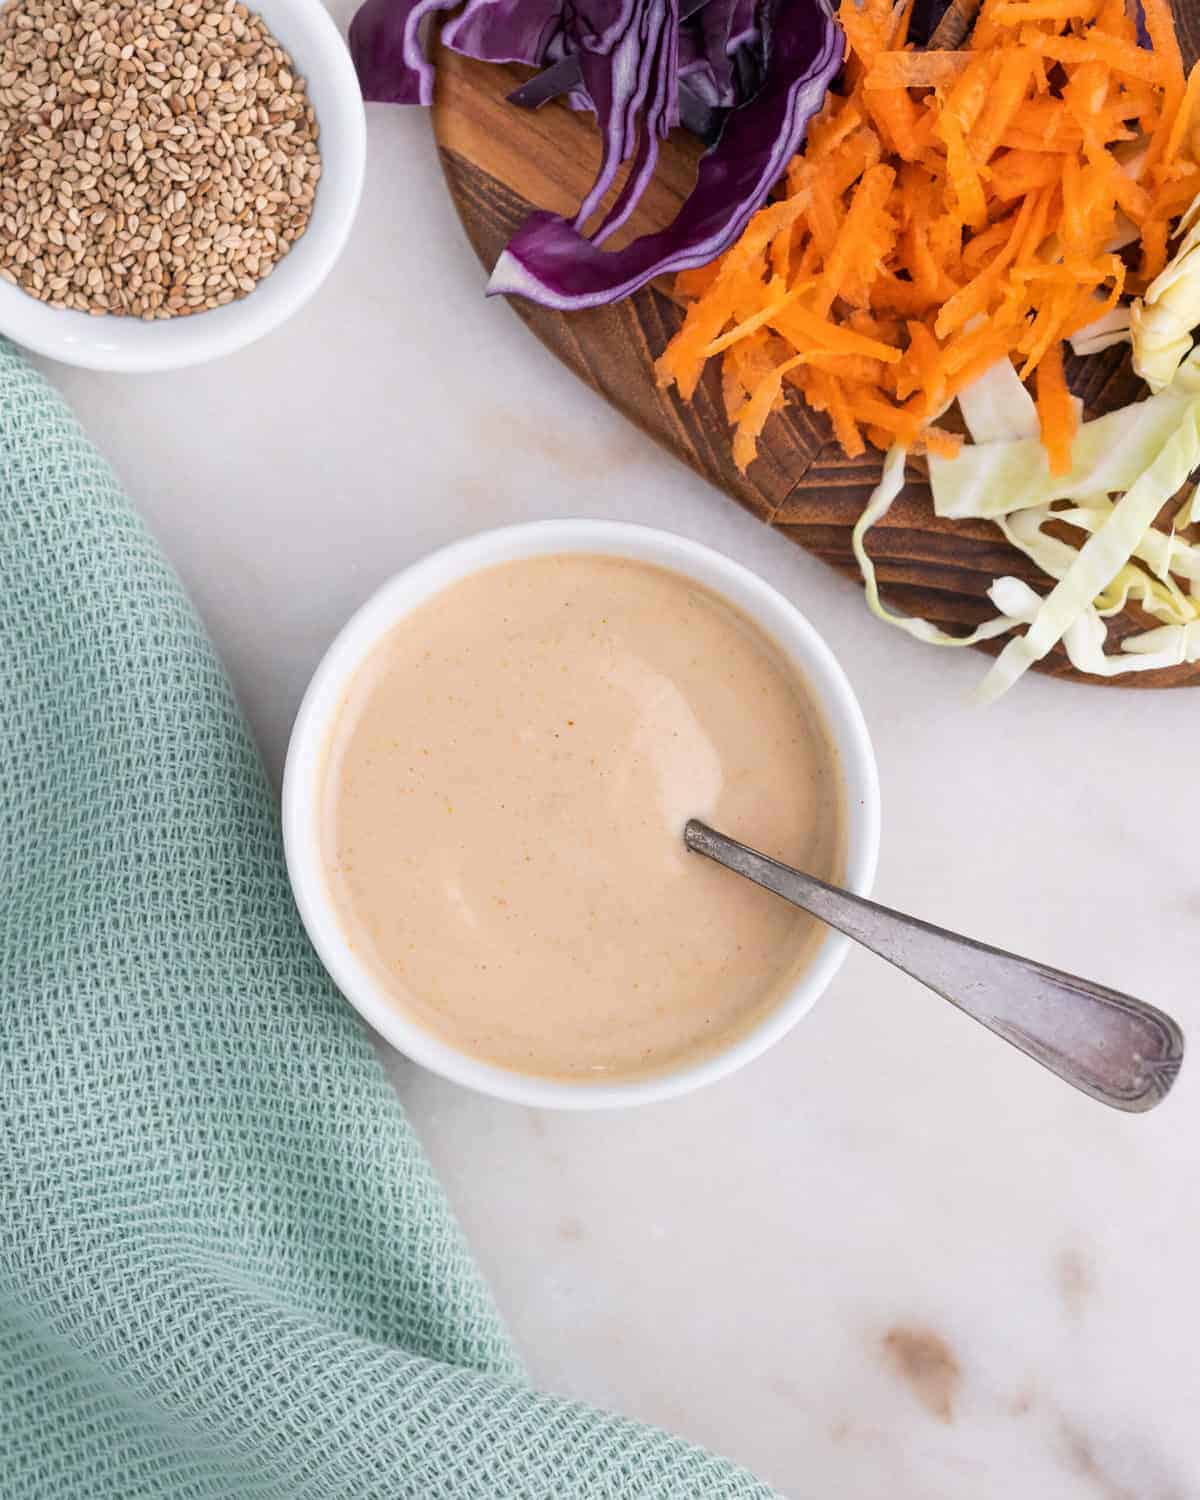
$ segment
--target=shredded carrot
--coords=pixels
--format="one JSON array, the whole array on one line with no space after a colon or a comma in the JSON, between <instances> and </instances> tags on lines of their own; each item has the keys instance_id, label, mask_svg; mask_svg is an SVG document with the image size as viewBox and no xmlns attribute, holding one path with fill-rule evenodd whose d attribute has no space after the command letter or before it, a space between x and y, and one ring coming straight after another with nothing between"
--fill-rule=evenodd
<instances>
[{"instance_id":1,"label":"shredded carrot","mask_svg":"<svg viewBox=\"0 0 1200 1500\"><path fill-rule=\"evenodd\" d=\"M735 424L746 399L745 390L739 375L738 366L733 358L722 360L721 369L722 399L726 417L731 425Z\"/></svg>"},{"instance_id":2,"label":"shredded carrot","mask_svg":"<svg viewBox=\"0 0 1200 1500\"><path fill-rule=\"evenodd\" d=\"M844 384L843 388L851 402L851 410L857 420L868 422L908 444L914 441L921 427L920 419L916 413L903 411L893 406L890 402L867 389Z\"/></svg>"},{"instance_id":3,"label":"shredded carrot","mask_svg":"<svg viewBox=\"0 0 1200 1500\"><path fill-rule=\"evenodd\" d=\"M978 230L987 224L987 206L979 172L968 151L962 125L948 107L941 114L938 124L938 134L945 143L947 162L947 175L951 189L952 202L957 214L964 224Z\"/></svg>"},{"instance_id":4,"label":"shredded carrot","mask_svg":"<svg viewBox=\"0 0 1200 1500\"><path fill-rule=\"evenodd\" d=\"M1188 77L1186 88L1171 122L1162 157L1164 166L1174 163L1184 142L1188 128L1195 114L1197 103L1200 98L1200 63L1194 65Z\"/></svg>"},{"instance_id":5,"label":"shredded carrot","mask_svg":"<svg viewBox=\"0 0 1200 1500\"><path fill-rule=\"evenodd\" d=\"M1024 43L1043 57L1064 64L1076 65L1093 61L1102 63L1116 74L1154 84L1162 84L1162 69L1155 54L1136 48L1132 48L1101 33L1093 32L1086 38L1075 36L1048 36L1027 30L1021 32Z\"/></svg>"},{"instance_id":6,"label":"shredded carrot","mask_svg":"<svg viewBox=\"0 0 1200 1500\"><path fill-rule=\"evenodd\" d=\"M1036 401L1042 441L1047 451L1051 473L1059 475L1069 473L1071 468L1071 449L1077 425L1076 407L1067 386L1064 374L1061 343L1055 343L1046 352L1038 368Z\"/></svg>"},{"instance_id":7,"label":"shredded carrot","mask_svg":"<svg viewBox=\"0 0 1200 1500\"><path fill-rule=\"evenodd\" d=\"M1097 247L1094 227L1087 216L1083 168L1078 157L1072 154L1062 160L1060 186L1063 208L1060 237L1065 254L1086 256Z\"/></svg>"},{"instance_id":8,"label":"shredded carrot","mask_svg":"<svg viewBox=\"0 0 1200 1500\"><path fill-rule=\"evenodd\" d=\"M1015 48L1000 55L994 81L969 142L972 157L978 162L989 162L1005 132L1012 125L1028 90L1032 73L1032 57L1024 48Z\"/></svg>"},{"instance_id":9,"label":"shredded carrot","mask_svg":"<svg viewBox=\"0 0 1200 1500\"><path fill-rule=\"evenodd\" d=\"M1097 29L1114 36L1130 45L1136 45L1138 40L1131 6L1127 6L1126 0L1105 0L1099 9L1096 19Z\"/></svg>"},{"instance_id":10,"label":"shredded carrot","mask_svg":"<svg viewBox=\"0 0 1200 1500\"><path fill-rule=\"evenodd\" d=\"M1064 377L1062 341L1117 303L1126 288L1126 263L1111 248L1131 223L1142 240L1135 284L1140 287L1165 264L1171 223L1200 189L1200 65L1185 79L1168 0L1142 0L1152 48L1140 47L1126 0L985 0L969 41L958 51L922 52L906 43L911 0L842 0L839 14L849 49L839 92L830 92L777 193L713 267L682 273L674 285L688 313L657 366L659 380L690 398L710 357L722 360L721 398L734 431L734 458L743 470L754 459L765 424L794 392L827 417L836 440L850 457L897 442L939 455L952 452L960 439L935 425L950 400L998 361L1006 359L1033 385L1043 441L1055 472L1068 468L1078 414Z\"/></svg>"},{"instance_id":11,"label":"shredded carrot","mask_svg":"<svg viewBox=\"0 0 1200 1500\"><path fill-rule=\"evenodd\" d=\"M1036 189L1049 186L1063 178L1064 164L1048 153L1019 150L1007 150L990 165L990 187L992 196L1003 201L1025 197Z\"/></svg>"},{"instance_id":12,"label":"shredded carrot","mask_svg":"<svg viewBox=\"0 0 1200 1500\"><path fill-rule=\"evenodd\" d=\"M1008 267L1019 254L1033 226L1041 222L1040 210L1045 200L1045 193L1035 193L1024 200L1005 245L973 279L943 305L936 318L933 331L938 338L947 339L976 318L982 316L994 301L996 292Z\"/></svg>"},{"instance_id":13,"label":"shredded carrot","mask_svg":"<svg viewBox=\"0 0 1200 1500\"><path fill-rule=\"evenodd\" d=\"M1041 302L1032 322L1025 325L1017 344L1018 351L1026 356L1018 371L1024 381L1037 369L1048 351L1062 335L1075 301L1075 287L1060 282L1053 285Z\"/></svg>"},{"instance_id":14,"label":"shredded carrot","mask_svg":"<svg viewBox=\"0 0 1200 1500\"><path fill-rule=\"evenodd\" d=\"M1024 98L1013 118L1012 126L1046 142L1047 149L1065 140L1074 146L1082 139L1078 128L1061 98ZM1031 73L1036 59L1030 58Z\"/></svg>"},{"instance_id":15,"label":"shredded carrot","mask_svg":"<svg viewBox=\"0 0 1200 1500\"><path fill-rule=\"evenodd\" d=\"M995 328L985 323L981 323L943 349L941 365L948 383L963 370L972 366L999 343L1005 349L1011 348L1009 332L1002 328Z\"/></svg>"},{"instance_id":16,"label":"shredded carrot","mask_svg":"<svg viewBox=\"0 0 1200 1500\"><path fill-rule=\"evenodd\" d=\"M807 135L808 153L794 157L788 168L790 193L798 190L792 174L799 173L803 179L811 175L810 154L817 159L825 160L851 134L863 124L864 117L857 101L830 93L820 111L810 122Z\"/></svg>"},{"instance_id":17,"label":"shredded carrot","mask_svg":"<svg viewBox=\"0 0 1200 1500\"><path fill-rule=\"evenodd\" d=\"M852 0L839 10L838 18L847 40L846 80L857 88L865 74L869 73L877 57L889 49L891 39L892 19L888 8L874 0L867 4L860 5Z\"/></svg>"},{"instance_id":18,"label":"shredded carrot","mask_svg":"<svg viewBox=\"0 0 1200 1500\"><path fill-rule=\"evenodd\" d=\"M1154 132L1147 157L1146 167L1151 169L1158 163L1166 147L1176 116L1185 97L1185 80L1182 59L1168 0L1142 0L1142 8L1153 51L1153 55L1158 62L1165 87L1165 99L1159 126Z\"/></svg>"},{"instance_id":19,"label":"shredded carrot","mask_svg":"<svg viewBox=\"0 0 1200 1500\"><path fill-rule=\"evenodd\" d=\"M841 232L828 257L823 278L815 298L815 310L823 317L841 293L847 281L864 258L872 254L876 245L887 235L887 228L892 222L886 215L885 208L895 182L896 174L892 167L877 165L869 169L855 186Z\"/></svg>"},{"instance_id":20,"label":"shredded carrot","mask_svg":"<svg viewBox=\"0 0 1200 1500\"><path fill-rule=\"evenodd\" d=\"M1168 225L1164 220L1149 220L1141 226L1142 258L1138 269L1141 280L1147 284L1157 276L1166 265L1167 255Z\"/></svg>"},{"instance_id":21,"label":"shredded carrot","mask_svg":"<svg viewBox=\"0 0 1200 1500\"><path fill-rule=\"evenodd\" d=\"M1095 19L1098 8L1097 0L1008 0L990 8L989 15L996 24L1009 26L1038 21L1068 21L1074 19L1091 21Z\"/></svg>"},{"instance_id":22,"label":"shredded carrot","mask_svg":"<svg viewBox=\"0 0 1200 1500\"><path fill-rule=\"evenodd\" d=\"M802 285L779 294L773 302L747 316L733 328L708 344L704 350L705 357L709 359L765 325L798 299L804 287Z\"/></svg>"},{"instance_id":23,"label":"shredded carrot","mask_svg":"<svg viewBox=\"0 0 1200 1500\"><path fill-rule=\"evenodd\" d=\"M994 80L995 60L992 54L975 53L963 74L948 93L943 106L943 115L952 117L958 124L965 135L969 135L982 112Z\"/></svg>"},{"instance_id":24,"label":"shredded carrot","mask_svg":"<svg viewBox=\"0 0 1200 1500\"><path fill-rule=\"evenodd\" d=\"M922 432L918 441L917 450L923 449L927 452L945 458L953 458L962 446L962 438L960 434L950 432L935 426L928 426Z\"/></svg>"},{"instance_id":25,"label":"shredded carrot","mask_svg":"<svg viewBox=\"0 0 1200 1500\"><path fill-rule=\"evenodd\" d=\"M809 350L806 354L806 362L813 370L822 370L859 384L873 385L890 390L894 384L894 378L889 376L889 367L882 362L859 355L844 354L831 351Z\"/></svg>"},{"instance_id":26,"label":"shredded carrot","mask_svg":"<svg viewBox=\"0 0 1200 1500\"><path fill-rule=\"evenodd\" d=\"M978 0L971 0L971 3L963 8L968 15L973 9L976 14L975 24L971 30L967 45L974 51L991 51L1005 44L1003 29L991 18L996 0L983 0L983 4L978 4Z\"/></svg>"},{"instance_id":27,"label":"shredded carrot","mask_svg":"<svg viewBox=\"0 0 1200 1500\"><path fill-rule=\"evenodd\" d=\"M1075 308L1063 328L1063 336L1069 337L1098 318L1106 317L1115 308L1124 289L1126 278L1125 264L1114 254L1112 258L1114 266L1112 284L1107 297L1098 303L1091 289L1081 288L1076 298Z\"/></svg>"},{"instance_id":28,"label":"shredded carrot","mask_svg":"<svg viewBox=\"0 0 1200 1500\"><path fill-rule=\"evenodd\" d=\"M1051 136L1043 136L1013 125L1003 133L999 145L1006 148L1051 153L1058 155L1075 154L1078 150L1081 139L1077 131L1073 136L1065 132Z\"/></svg>"},{"instance_id":29,"label":"shredded carrot","mask_svg":"<svg viewBox=\"0 0 1200 1500\"><path fill-rule=\"evenodd\" d=\"M809 207L807 217L807 226L814 245L823 258L831 252L840 235L845 214L840 194L835 193L827 182L819 180L814 182L809 192Z\"/></svg>"},{"instance_id":30,"label":"shredded carrot","mask_svg":"<svg viewBox=\"0 0 1200 1500\"><path fill-rule=\"evenodd\" d=\"M849 328L828 322L800 305L795 305L775 315L771 327L797 346L835 354L856 355L877 359L885 363L897 362L902 358L900 349L866 336Z\"/></svg>"},{"instance_id":31,"label":"shredded carrot","mask_svg":"<svg viewBox=\"0 0 1200 1500\"><path fill-rule=\"evenodd\" d=\"M928 404L935 409L940 406L946 378L943 368L943 353L936 340L925 323L914 321L908 325L909 343L905 358L906 376L911 372L911 381L906 379L903 386L898 380L896 394L899 399L906 399L920 390L925 391Z\"/></svg>"},{"instance_id":32,"label":"shredded carrot","mask_svg":"<svg viewBox=\"0 0 1200 1500\"><path fill-rule=\"evenodd\" d=\"M893 26L889 44L891 48L896 49L903 48L908 38L908 33L915 0L895 0L892 12Z\"/></svg>"},{"instance_id":33,"label":"shredded carrot","mask_svg":"<svg viewBox=\"0 0 1200 1500\"><path fill-rule=\"evenodd\" d=\"M840 381L825 371L813 370L812 383L824 404L823 408L830 417L835 435L847 457L852 458L860 456L864 450L864 445L854 413Z\"/></svg>"},{"instance_id":34,"label":"shredded carrot","mask_svg":"<svg viewBox=\"0 0 1200 1500\"><path fill-rule=\"evenodd\" d=\"M928 239L931 252L942 271L948 274L960 261L963 250L963 224L952 212L942 211L928 219Z\"/></svg>"},{"instance_id":35,"label":"shredded carrot","mask_svg":"<svg viewBox=\"0 0 1200 1500\"><path fill-rule=\"evenodd\" d=\"M865 75L864 86L867 91L943 87L954 82L965 72L973 57L972 52L937 51L919 52L881 52L873 59L870 71Z\"/></svg>"},{"instance_id":36,"label":"shredded carrot","mask_svg":"<svg viewBox=\"0 0 1200 1500\"><path fill-rule=\"evenodd\" d=\"M1016 214L992 222L988 228L973 236L962 252L961 265L974 274L985 268L996 254L1007 244L1016 226ZM949 297L940 299L945 302Z\"/></svg>"},{"instance_id":37,"label":"shredded carrot","mask_svg":"<svg viewBox=\"0 0 1200 1500\"><path fill-rule=\"evenodd\" d=\"M755 453L758 439L773 408L780 396L783 378L790 370L804 362L804 354L792 357L763 376L749 396L738 417L734 435L733 454L738 467L744 472Z\"/></svg>"},{"instance_id":38,"label":"shredded carrot","mask_svg":"<svg viewBox=\"0 0 1200 1500\"><path fill-rule=\"evenodd\" d=\"M983 340L970 358L964 360L958 368L947 376L943 399L950 399L1005 357L1007 342L1003 334L993 333Z\"/></svg>"},{"instance_id":39,"label":"shredded carrot","mask_svg":"<svg viewBox=\"0 0 1200 1500\"><path fill-rule=\"evenodd\" d=\"M870 88L864 95L864 106L889 150L906 161L918 161L923 153L926 132L922 130L922 117L918 106L905 88Z\"/></svg>"},{"instance_id":40,"label":"shredded carrot","mask_svg":"<svg viewBox=\"0 0 1200 1500\"><path fill-rule=\"evenodd\" d=\"M686 300L696 300L705 294L716 280L719 268L719 262L711 262L706 265L682 271L676 274L675 288L678 295Z\"/></svg>"},{"instance_id":41,"label":"shredded carrot","mask_svg":"<svg viewBox=\"0 0 1200 1500\"><path fill-rule=\"evenodd\" d=\"M1200 190L1200 169L1190 168L1182 176L1167 183L1160 189L1153 202L1151 214L1151 218L1166 219L1173 218L1189 205Z\"/></svg>"}]
</instances>

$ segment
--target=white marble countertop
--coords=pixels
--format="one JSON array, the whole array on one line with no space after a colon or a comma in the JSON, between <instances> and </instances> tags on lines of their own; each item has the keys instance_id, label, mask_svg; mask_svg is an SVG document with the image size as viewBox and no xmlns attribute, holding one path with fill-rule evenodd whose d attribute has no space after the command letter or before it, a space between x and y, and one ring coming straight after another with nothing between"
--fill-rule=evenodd
<instances>
[{"instance_id":1,"label":"white marble countertop","mask_svg":"<svg viewBox=\"0 0 1200 1500\"><path fill-rule=\"evenodd\" d=\"M1199 1495L1200 1265L1200 1058L1152 1116L1125 1118L1081 1097L865 953L853 956L812 1015L769 1055L728 1081L681 1101L618 1115L558 1116L487 1102L391 1057L388 1062L538 1383L668 1427L741 1460L791 1497L852 1496L857 1500L1186 1500ZM660 453L556 364L503 304L483 300L481 273L445 198L426 118L372 107L365 205L346 255L322 293L284 330L214 366L160 377L112 377L46 366L115 466L187 583L228 665L272 770L278 773L293 712L318 655L350 611L388 575L440 543L507 520L577 514L641 520L703 539L753 567L799 603L836 649L860 697L875 739L885 804L880 899L1155 999L1200 1034L1200 880L1196 780L1199 696L1082 688L1035 678L988 712L967 702L982 658L925 648L871 620L857 592Z\"/></svg>"}]
</instances>

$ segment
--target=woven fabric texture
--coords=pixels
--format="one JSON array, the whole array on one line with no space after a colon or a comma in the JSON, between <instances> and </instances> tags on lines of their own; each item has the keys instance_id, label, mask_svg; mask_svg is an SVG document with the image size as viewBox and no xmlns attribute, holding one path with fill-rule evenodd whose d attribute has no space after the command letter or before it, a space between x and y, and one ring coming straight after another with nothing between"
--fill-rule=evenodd
<instances>
[{"instance_id":1,"label":"woven fabric texture","mask_svg":"<svg viewBox=\"0 0 1200 1500\"><path fill-rule=\"evenodd\" d=\"M0 1494L7 1500L262 1500L297 1497L475 1500L670 1497L764 1500L770 1492L742 1471L663 1433L531 1390L431 1172L360 1026L324 977L297 923L283 869L273 799L222 670L179 585L62 402L8 345L0 345Z\"/></svg>"}]
</instances>

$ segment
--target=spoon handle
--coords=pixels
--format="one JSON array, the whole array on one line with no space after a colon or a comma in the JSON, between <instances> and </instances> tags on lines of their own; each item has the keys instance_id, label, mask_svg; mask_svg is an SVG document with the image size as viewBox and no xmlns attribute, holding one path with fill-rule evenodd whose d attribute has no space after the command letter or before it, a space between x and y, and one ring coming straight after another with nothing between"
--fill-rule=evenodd
<instances>
[{"instance_id":1,"label":"spoon handle","mask_svg":"<svg viewBox=\"0 0 1200 1500\"><path fill-rule=\"evenodd\" d=\"M742 845L693 819L684 830L687 846L781 896L873 951L928 987L1083 1092L1114 1108L1135 1112L1150 1109L1166 1095L1178 1073L1184 1050L1183 1032L1170 1016L1135 998L936 927L841 890Z\"/></svg>"}]
</instances>

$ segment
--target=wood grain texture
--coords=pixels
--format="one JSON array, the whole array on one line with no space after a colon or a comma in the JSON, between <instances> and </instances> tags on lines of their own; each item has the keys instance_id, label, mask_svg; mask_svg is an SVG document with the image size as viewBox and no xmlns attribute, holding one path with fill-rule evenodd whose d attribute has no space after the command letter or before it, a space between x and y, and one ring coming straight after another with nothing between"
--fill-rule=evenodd
<instances>
[{"instance_id":1,"label":"wood grain texture","mask_svg":"<svg viewBox=\"0 0 1200 1500\"><path fill-rule=\"evenodd\" d=\"M691 403L658 389L652 366L681 322L681 311L662 290L651 287L614 306L563 315L515 298L512 307L536 336L573 372L668 450L776 530L844 574L859 578L850 548L850 532L878 478L881 456L873 452L848 462L833 440L826 419L796 399L768 421L758 457L744 476L733 465L729 431L721 399L718 361L711 362ZM504 245L534 206L571 215L594 179L600 146L590 119L555 103L529 112L507 104L505 97L529 72L486 65L441 50L433 119L448 188L470 242L489 272ZM901 612L921 615L951 630L967 630L992 613L985 589L996 576L1007 573L1044 585L1044 576L988 522L946 522L934 516L927 482L914 469L904 493L867 539L886 604ZM698 147L687 136L666 142L656 180L615 245L670 221L693 180ZM1091 416L1125 403L1143 389L1129 369L1127 351L1119 348L1070 366L1067 375ZM1115 686L1158 687L1200 684L1200 664L1117 679ZM1079 681L1111 685L1113 680L1079 675L1059 647L1039 666L1044 672ZM1156 623L1135 610L1114 623L1113 639ZM1182 28L1185 52L1194 57L1194 26Z\"/></svg>"}]
</instances>

